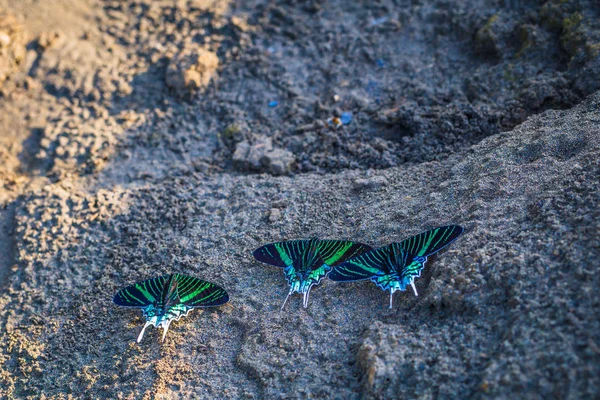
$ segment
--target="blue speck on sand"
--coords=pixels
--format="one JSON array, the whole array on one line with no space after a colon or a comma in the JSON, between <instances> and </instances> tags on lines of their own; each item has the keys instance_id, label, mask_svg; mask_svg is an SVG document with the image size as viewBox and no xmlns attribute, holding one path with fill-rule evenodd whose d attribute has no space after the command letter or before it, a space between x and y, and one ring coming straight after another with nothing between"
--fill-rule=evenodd
<instances>
[{"instance_id":1,"label":"blue speck on sand","mask_svg":"<svg viewBox=\"0 0 600 400\"><path fill-rule=\"evenodd\" d=\"M381 59L377 59L376 62L377 66L381 68L384 68L385 66L385 61Z\"/></svg>"},{"instance_id":2,"label":"blue speck on sand","mask_svg":"<svg viewBox=\"0 0 600 400\"><path fill-rule=\"evenodd\" d=\"M272 108L277 106L278 105L278 101L272 101L267 105Z\"/></svg>"},{"instance_id":3,"label":"blue speck on sand","mask_svg":"<svg viewBox=\"0 0 600 400\"><path fill-rule=\"evenodd\" d=\"M350 112L343 112L341 115L340 119L343 124L345 125L349 124L352 120L352 113Z\"/></svg>"}]
</instances>

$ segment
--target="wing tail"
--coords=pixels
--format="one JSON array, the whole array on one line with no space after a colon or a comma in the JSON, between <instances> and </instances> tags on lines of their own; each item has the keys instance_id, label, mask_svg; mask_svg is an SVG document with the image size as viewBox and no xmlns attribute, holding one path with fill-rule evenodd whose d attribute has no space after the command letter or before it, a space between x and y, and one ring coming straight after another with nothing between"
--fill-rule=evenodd
<instances>
[{"instance_id":1,"label":"wing tail","mask_svg":"<svg viewBox=\"0 0 600 400\"><path fill-rule=\"evenodd\" d=\"M148 321L144 326L139 335L137 339L137 343L140 343L143 338L144 334L145 331L148 326L152 325L152 322L150 321Z\"/></svg>"}]
</instances>

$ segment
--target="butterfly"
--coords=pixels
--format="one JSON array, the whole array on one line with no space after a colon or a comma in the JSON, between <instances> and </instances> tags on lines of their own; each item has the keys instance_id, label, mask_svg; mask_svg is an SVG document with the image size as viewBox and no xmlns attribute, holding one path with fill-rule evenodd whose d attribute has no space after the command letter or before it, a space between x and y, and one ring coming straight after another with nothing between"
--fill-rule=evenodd
<instances>
[{"instance_id":1,"label":"butterfly","mask_svg":"<svg viewBox=\"0 0 600 400\"><path fill-rule=\"evenodd\" d=\"M323 240L316 238L304 240L294 240L278 242L265 245L255 250L253 254L256 260L275 266L283 268L284 274L290 286L290 290L281 308L283 309L290 295L296 292L303 294L303 307L307 307L310 290L315 285L319 284L327 275L332 267L366 251L371 250L370 246L357 242L337 240Z\"/></svg>"},{"instance_id":2,"label":"butterfly","mask_svg":"<svg viewBox=\"0 0 600 400\"><path fill-rule=\"evenodd\" d=\"M422 271L429 256L439 251L457 239L463 232L463 227L456 225L450 225L436 228L409 238L399 243L392 243L386 246L369 251L348 260L334 267L328 277L332 280L337 282L362 280L369 279L383 290L390 290L390 304L388 308L392 308L393 295L396 290L404 291L409 284L417 297L418 295L413 279L420 277Z\"/></svg>"},{"instance_id":3,"label":"butterfly","mask_svg":"<svg viewBox=\"0 0 600 400\"><path fill-rule=\"evenodd\" d=\"M114 296L113 301L117 306L141 308L147 321L137 339L138 344L142 339L144 332L149 325L163 328L162 341L165 339L170 323L178 320L183 316L187 316L191 309L199 307L209 307L223 305L229 301L229 296L224 289L212 283L178 273L174 273L145 280L119 290Z\"/></svg>"}]
</instances>

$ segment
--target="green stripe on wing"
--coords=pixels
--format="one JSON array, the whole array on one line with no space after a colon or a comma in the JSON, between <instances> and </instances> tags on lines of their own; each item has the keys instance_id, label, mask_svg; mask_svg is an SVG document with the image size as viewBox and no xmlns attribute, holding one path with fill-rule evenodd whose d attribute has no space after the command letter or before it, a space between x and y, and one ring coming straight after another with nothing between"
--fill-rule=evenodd
<instances>
[{"instance_id":1,"label":"green stripe on wing","mask_svg":"<svg viewBox=\"0 0 600 400\"><path fill-rule=\"evenodd\" d=\"M227 292L222 288L215 284L182 274L175 273L142 281L118 291L113 298L114 303L121 306L142 308L143 313L147 321L138 338L138 343L142 339L145 329L150 325L163 328L163 340L172 321L178 320L183 316L187 315L192 308L216 306L227 303L229 299Z\"/></svg>"},{"instance_id":2,"label":"green stripe on wing","mask_svg":"<svg viewBox=\"0 0 600 400\"><path fill-rule=\"evenodd\" d=\"M319 252L325 264L332 267L342 263L347 260L372 249L371 247L365 244L356 242L339 240L319 240Z\"/></svg>"},{"instance_id":3,"label":"green stripe on wing","mask_svg":"<svg viewBox=\"0 0 600 400\"><path fill-rule=\"evenodd\" d=\"M439 251L457 239L463 232L463 228L457 225L451 225L433 229L407 239L399 243L394 243L362 254L334 267L328 277L335 281L354 281L370 279L383 290L390 290L391 295L397 290L403 291L411 284L416 296L417 290L413 283L414 279L420 277L422 271L429 256ZM390 309L393 299L390 295Z\"/></svg>"},{"instance_id":4,"label":"green stripe on wing","mask_svg":"<svg viewBox=\"0 0 600 400\"><path fill-rule=\"evenodd\" d=\"M426 257L439 251L457 239L464 231L462 227L457 225L450 225L437 228L430 230L409 238L401 242L400 245L408 254L409 258L417 256Z\"/></svg>"},{"instance_id":5,"label":"green stripe on wing","mask_svg":"<svg viewBox=\"0 0 600 400\"><path fill-rule=\"evenodd\" d=\"M437 252L451 243L462 234L463 228L457 225L452 225L433 229L407 239L399 243L393 243L387 246L366 252L343 263L334 267L328 277L335 281L355 281L388 274L394 274L400 277L407 276L419 276L427 257Z\"/></svg>"},{"instance_id":6,"label":"green stripe on wing","mask_svg":"<svg viewBox=\"0 0 600 400\"><path fill-rule=\"evenodd\" d=\"M178 293L181 302L190 307L208 307L221 305L227 303L229 299L227 292L222 288L217 285L197 278L179 274L177 274L178 286Z\"/></svg>"},{"instance_id":7,"label":"green stripe on wing","mask_svg":"<svg viewBox=\"0 0 600 400\"><path fill-rule=\"evenodd\" d=\"M301 257L310 240L291 240L287 241L277 242L265 245L257 249L253 252L253 256L259 261L275 266L283 268L287 267L293 264L293 260Z\"/></svg>"},{"instance_id":8,"label":"green stripe on wing","mask_svg":"<svg viewBox=\"0 0 600 400\"><path fill-rule=\"evenodd\" d=\"M141 308L146 307L152 304L161 297L164 285L169 275L165 275L136 283L120 290L114 295L113 302L118 305L125 307L136 307Z\"/></svg>"},{"instance_id":9,"label":"green stripe on wing","mask_svg":"<svg viewBox=\"0 0 600 400\"><path fill-rule=\"evenodd\" d=\"M345 281L354 281L368 279L375 276L384 275L389 272L389 246L368 251L353 258L341 264L334 267L328 276L329 279L340 282Z\"/></svg>"},{"instance_id":10,"label":"green stripe on wing","mask_svg":"<svg viewBox=\"0 0 600 400\"><path fill-rule=\"evenodd\" d=\"M326 277L332 266L336 265L372 248L367 245L350 241L336 240L322 240L314 238L306 240L295 240L271 243L257 249L252 253L258 261L283 268L286 279L291 287L288 296L295 292L304 293L304 306L307 306L308 297L311 287L318 284Z\"/></svg>"}]
</instances>

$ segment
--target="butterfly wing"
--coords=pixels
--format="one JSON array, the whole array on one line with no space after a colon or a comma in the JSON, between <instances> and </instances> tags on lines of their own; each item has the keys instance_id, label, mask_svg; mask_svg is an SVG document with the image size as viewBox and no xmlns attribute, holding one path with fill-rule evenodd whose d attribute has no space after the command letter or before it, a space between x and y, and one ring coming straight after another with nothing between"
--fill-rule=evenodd
<instances>
[{"instance_id":1,"label":"butterfly wing","mask_svg":"<svg viewBox=\"0 0 600 400\"><path fill-rule=\"evenodd\" d=\"M187 307L195 308L196 307L207 307L218 306L226 303L230 300L228 294L224 289L217 285L197 278L188 276L181 274L176 274L177 284L177 290L180 302Z\"/></svg>"},{"instance_id":2,"label":"butterfly wing","mask_svg":"<svg viewBox=\"0 0 600 400\"><path fill-rule=\"evenodd\" d=\"M320 240L318 245L319 249L319 254L327 266L335 266L340 264L351 258L371 250L373 249L368 245L356 242L339 240Z\"/></svg>"},{"instance_id":3,"label":"butterfly wing","mask_svg":"<svg viewBox=\"0 0 600 400\"><path fill-rule=\"evenodd\" d=\"M144 308L153 305L158 300L160 300L165 284L170 276L168 275L161 276L149 279L133 284L118 291L113 298L113 302L117 305L125 307L129 307Z\"/></svg>"},{"instance_id":4,"label":"butterfly wing","mask_svg":"<svg viewBox=\"0 0 600 400\"><path fill-rule=\"evenodd\" d=\"M293 265L293 260L301 258L304 251L310 240L292 240L288 241L277 242L265 245L260 247L252 253L256 260L278 267L285 268Z\"/></svg>"},{"instance_id":5,"label":"butterfly wing","mask_svg":"<svg viewBox=\"0 0 600 400\"><path fill-rule=\"evenodd\" d=\"M295 241L301 243L295 244L295 249L301 249L297 257L294 253L292 260L292 264L284 268L284 274L290 286L290 293L297 292L304 293L309 290L311 286L318 283L327 272L322 258L319 253L319 239L314 238L309 240Z\"/></svg>"},{"instance_id":6,"label":"butterfly wing","mask_svg":"<svg viewBox=\"0 0 600 400\"><path fill-rule=\"evenodd\" d=\"M372 276L370 279L375 283L383 290L392 290L390 291L400 290L404 291L408 285L412 283L414 279L420 276L426 262L428 258L421 256L412 256L402 247L402 243L393 243L388 246L385 253L386 257L386 273L381 275Z\"/></svg>"},{"instance_id":7,"label":"butterfly wing","mask_svg":"<svg viewBox=\"0 0 600 400\"><path fill-rule=\"evenodd\" d=\"M420 277L427 261L427 257L439 251L454 241L462 234L464 230L461 226L455 225L450 225L432 229L411 237L399 243L392 243L390 246L390 264L392 272L391 276L381 277L373 277L372 279L378 286L384 290L405 290L407 286L412 284L415 278ZM416 295L416 288L413 288Z\"/></svg>"},{"instance_id":8,"label":"butterfly wing","mask_svg":"<svg viewBox=\"0 0 600 400\"><path fill-rule=\"evenodd\" d=\"M340 282L347 281L355 281L367 279L378 276L386 275L390 272L389 265L390 246L386 246L380 248L368 251L352 258L334 267L328 276L331 280Z\"/></svg>"},{"instance_id":9,"label":"butterfly wing","mask_svg":"<svg viewBox=\"0 0 600 400\"><path fill-rule=\"evenodd\" d=\"M439 251L454 241L462 234L464 230L461 226L455 225L448 225L430 230L409 238L401 242L400 245L407 253L408 258L406 259L410 262L415 257L427 257Z\"/></svg>"},{"instance_id":10,"label":"butterfly wing","mask_svg":"<svg viewBox=\"0 0 600 400\"><path fill-rule=\"evenodd\" d=\"M261 247L254 251L253 255L259 261L283 268L286 279L291 287L288 296L294 292L304 293L304 307L307 307L308 297L311 287L317 284L326 277L331 267L372 248L366 245L349 241L329 240L321 240L315 238L308 240L296 240L272 243Z\"/></svg>"},{"instance_id":11,"label":"butterfly wing","mask_svg":"<svg viewBox=\"0 0 600 400\"><path fill-rule=\"evenodd\" d=\"M325 264L323 260L317 251L313 257L308 258L308 262L302 273L295 275L301 277L298 279L290 279L288 276L288 272L292 272L293 267L287 268L285 269L287 278L292 291L297 291L303 294L303 305L305 309L308 305L308 298L312 286L319 284L327 275L331 267Z\"/></svg>"},{"instance_id":12,"label":"butterfly wing","mask_svg":"<svg viewBox=\"0 0 600 400\"><path fill-rule=\"evenodd\" d=\"M304 242L301 247L302 251L300 257L293 259L293 270L288 267L290 271L286 274L286 278L292 272L299 274L301 278L300 287L300 292L305 292L312 286L317 284L328 274L332 267L339 264L352 257L371 249L368 245L349 241L335 240L320 240L315 238ZM293 287L293 282L288 279Z\"/></svg>"},{"instance_id":13,"label":"butterfly wing","mask_svg":"<svg viewBox=\"0 0 600 400\"><path fill-rule=\"evenodd\" d=\"M309 241L305 247L301 256L293 260L293 265L285 269L286 278L290 284L291 288L302 293L309 291L312 286L318 284L326 275L330 268L325 264L321 256L319 247L321 240L314 238Z\"/></svg>"},{"instance_id":14,"label":"butterfly wing","mask_svg":"<svg viewBox=\"0 0 600 400\"><path fill-rule=\"evenodd\" d=\"M353 281L371 279L381 286L389 287L389 279L382 277L389 274L398 275L393 279L399 279L403 288L421 273L428 256L432 255L456 240L463 232L463 228L457 225L451 225L433 229L407 239L399 243L393 243L387 246L361 254L335 267L328 277L335 281Z\"/></svg>"},{"instance_id":15,"label":"butterfly wing","mask_svg":"<svg viewBox=\"0 0 600 400\"><path fill-rule=\"evenodd\" d=\"M301 274L302 278L300 291L304 292L314 285L318 284L330 271L331 267L339 264L352 257L371 249L370 246L360 243L350 241L336 240L322 240L312 239L306 246L301 258L301 263L294 264L295 271Z\"/></svg>"}]
</instances>

